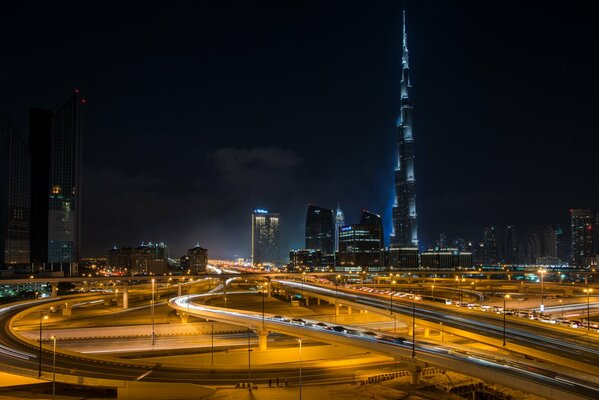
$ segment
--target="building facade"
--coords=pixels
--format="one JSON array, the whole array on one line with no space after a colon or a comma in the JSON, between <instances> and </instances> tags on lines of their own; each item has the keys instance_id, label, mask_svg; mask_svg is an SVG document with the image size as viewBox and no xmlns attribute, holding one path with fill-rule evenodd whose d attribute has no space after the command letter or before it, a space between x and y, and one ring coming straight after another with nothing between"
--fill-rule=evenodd
<instances>
[{"instance_id":1,"label":"building facade","mask_svg":"<svg viewBox=\"0 0 599 400\"><path fill-rule=\"evenodd\" d=\"M395 201L392 209L393 229L391 236L391 251L396 251L401 248L418 248L415 177L413 123L412 113L413 109L410 97L411 84L409 74L409 59L407 43L406 24L404 11L403 28L403 43L400 112L397 126L398 130L398 159L395 171Z\"/></svg>"},{"instance_id":2,"label":"building facade","mask_svg":"<svg viewBox=\"0 0 599 400\"><path fill-rule=\"evenodd\" d=\"M287 269L291 272L316 271L323 269L323 256L321 250L307 249L299 249L295 250L291 250L289 256L290 261Z\"/></svg>"},{"instance_id":3,"label":"building facade","mask_svg":"<svg viewBox=\"0 0 599 400\"><path fill-rule=\"evenodd\" d=\"M571 217L571 264L578 267L585 267L592 264L594 254L593 235L593 220L591 210L587 209L570 209Z\"/></svg>"},{"instance_id":4,"label":"building facade","mask_svg":"<svg viewBox=\"0 0 599 400\"><path fill-rule=\"evenodd\" d=\"M81 212L80 200L81 196L80 174L81 156L81 122L82 106L84 102L77 89L62 108L55 113L46 110L32 109L30 116L30 146L32 165L31 205L32 209L31 235L31 261L40 264L60 264L63 271L73 273L72 264L77 262L80 256ZM70 265L71 271L66 271L64 264Z\"/></svg>"},{"instance_id":5,"label":"building facade","mask_svg":"<svg viewBox=\"0 0 599 400\"><path fill-rule=\"evenodd\" d=\"M472 253L461 251L456 248L441 248L437 247L428 250L421 253L421 267L432 269L442 269L453 270L459 268L471 268L473 264L473 260Z\"/></svg>"},{"instance_id":6,"label":"building facade","mask_svg":"<svg viewBox=\"0 0 599 400\"><path fill-rule=\"evenodd\" d=\"M187 257L189 261L188 268L193 273L205 273L207 269L208 263L208 253L207 249L200 247L198 243L194 248L188 249L187 253Z\"/></svg>"},{"instance_id":7,"label":"building facade","mask_svg":"<svg viewBox=\"0 0 599 400\"><path fill-rule=\"evenodd\" d=\"M555 229L550 226L545 227L529 229L521 244L521 259L525 264L554 265L559 264L559 259L557 256L557 237Z\"/></svg>"},{"instance_id":8,"label":"building facade","mask_svg":"<svg viewBox=\"0 0 599 400\"><path fill-rule=\"evenodd\" d=\"M28 149L13 124L8 120L0 119L0 268L16 268L28 265L30 261L30 220L31 208L30 195L31 161Z\"/></svg>"},{"instance_id":9,"label":"building facade","mask_svg":"<svg viewBox=\"0 0 599 400\"><path fill-rule=\"evenodd\" d=\"M255 209L252 215L252 265L256 266L275 265L279 264L280 257L279 250L280 248L279 213L272 213L267 210L261 209Z\"/></svg>"},{"instance_id":10,"label":"building facade","mask_svg":"<svg viewBox=\"0 0 599 400\"><path fill-rule=\"evenodd\" d=\"M503 251L503 255L502 259L504 263L509 264L516 264L519 262L518 253L518 243L516 225L507 225L504 230Z\"/></svg>"},{"instance_id":11,"label":"building facade","mask_svg":"<svg viewBox=\"0 0 599 400\"><path fill-rule=\"evenodd\" d=\"M329 209L312 205L309 205L307 209L305 228L305 249L319 250L323 254L333 254L335 245L335 224L333 211Z\"/></svg>"},{"instance_id":12,"label":"building facade","mask_svg":"<svg viewBox=\"0 0 599 400\"><path fill-rule=\"evenodd\" d=\"M339 252L337 263L335 267L337 271L348 272L364 271L375 272L379 272L383 271L383 253L380 247L380 229L374 225L367 225L356 224L340 227Z\"/></svg>"}]
</instances>

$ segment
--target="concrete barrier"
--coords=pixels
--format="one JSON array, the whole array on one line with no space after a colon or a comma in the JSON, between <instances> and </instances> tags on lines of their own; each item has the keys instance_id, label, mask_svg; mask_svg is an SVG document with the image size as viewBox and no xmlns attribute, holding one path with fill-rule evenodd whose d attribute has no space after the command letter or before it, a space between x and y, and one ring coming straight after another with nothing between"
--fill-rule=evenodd
<instances>
[{"instance_id":1,"label":"concrete barrier","mask_svg":"<svg viewBox=\"0 0 599 400\"><path fill-rule=\"evenodd\" d=\"M128 381L124 387L117 388L117 400L145 400L149 399L156 400L197 400L209 398L215 393L215 389L213 388L191 384L177 383L136 382Z\"/></svg>"}]
</instances>

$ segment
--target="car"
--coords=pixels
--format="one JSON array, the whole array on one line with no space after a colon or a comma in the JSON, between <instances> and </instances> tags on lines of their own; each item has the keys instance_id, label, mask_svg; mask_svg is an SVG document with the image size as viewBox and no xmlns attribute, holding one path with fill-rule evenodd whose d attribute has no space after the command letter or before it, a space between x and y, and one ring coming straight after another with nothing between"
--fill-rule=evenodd
<instances>
[{"instance_id":1,"label":"car","mask_svg":"<svg viewBox=\"0 0 599 400\"><path fill-rule=\"evenodd\" d=\"M320 322L314 325L323 329L330 330L332 330L332 328L328 325L322 322Z\"/></svg>"},{"instance_id":2,"label":"car","mask_svg":"<svg viewBox=\"0 0 599 400\"><path fill-rule=\"evenodd\" d=\"M333 326L332 329L333 330L337 332L346 332L346 328L345 328L342 326Z\"/></svg>"},{"instance_id":3,"label":"car","mask_svg":"<svg viewBox=\"0 0 599 400\"><path fill-rule=\"evenodd\" d=\"M292 317L291 322L294 323L301 325L306 325L306 321L302 320L304 319L298 318L293 318Z\"/></svg>"},{"instance_id":4,"label":"car","mask_svg":"<svg viewBox=\"0 0 599 400\"><path fill-rule=\"evenodd\" d=\"M272 318L275 320L276 320L284 322L289 322L289 319L283 316L279 315L276 315Z\"/></svg>"}]
</instances>

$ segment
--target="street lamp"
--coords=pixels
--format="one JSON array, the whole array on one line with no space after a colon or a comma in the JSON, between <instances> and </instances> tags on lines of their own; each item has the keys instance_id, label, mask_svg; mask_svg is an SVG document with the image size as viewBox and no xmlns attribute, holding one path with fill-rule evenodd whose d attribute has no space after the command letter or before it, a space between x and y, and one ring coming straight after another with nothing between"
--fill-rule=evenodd
<instances>
[{"instance_id":1,"label":"street lamp","mask_svg":"<svg viewBox=\"0 0 599 400\"><path fill-rule=\"evenodd\" d=\"M151 301L151 320L152 324L151 339L151 343L153 347L155 343L155 311L154 309L155 297L154 293L155 289L155 280L154 277L151 281L152 294Z\"/></svg>"},{"instance_id":2,"label":"street lamp","mask_svg":"<svg viewBox=\"0 0 599 400\"><path fill-rule=\"evenodd\" d=\"M541 268L541 269L537 270L541 277L541 297L540 312L543 313L544 311L544 275L546 271L546 270Z\"/></svg>"},{"instance_id":3,"label":"street lamp","mask_svg":"<svg viewBox=\"0 0 599 400\"><path fill-rule=\"evenodd\" d=\"M563 320L564 314L564 306L562 298L561 300L560 298L559 302L561 306L561 316Z\"/></svg>"},{"instance_id":4,"label":"street lamp","mask_svg":"<svg viewBox=\"0 0 599 400\"><path fill-rule=\"evenodd\" d=\"M415 300L416 302L415 297L414 295L412 298L412 358L415 358Z\"/></svg>"},{"instance_id":5,"label":"street lamp","mask_svg":"<svg viewBox=\"0 0 599 400\"><path fill-rule=\"evenodd\" d=\"M590 294L592 293L593 289L587 288L588 289L584 289L584 291L587 295L587 330L589 333L590 329L590 323L591 325L590 316Z\"/></svg>"},{"instance_id":6,"label":"street lamp","mask_svg":"<svg viewBox=\"0 0 599 400\"><path fill-rule=\"evenodd\" d=\"M247 332L248 346L248 375L249 387L249 391L252 392L252 387L251 368L251 350L250 335L251 331L249 328Z\"/></svg>"},{"instance_id":7,"label":"street lamp","mask_svg":"<svg viewBox=\"0 0 599 400\"><path fill-rule=\"evenodd\" d=\"M393 298L395 287L396 281L394 280L392 281L393 287L393 288L390 292L390 312L392 316L393 314Z\"/></svg>"},{"instance_id":8,"label":"street lamp","mask_svg":"<svg viewBox=\"0 0 599 400\"><path fill-rule=\"evenodd\" d=\"M119 290L117 288L115 291L115 313L118 309L118 294Z\"/></svg>"},{"instance_id":9,"label":"street lamp","mask_svg":"<svg viewBox=\"0 0 599 400\"><path fill-rule=\"evenodd\" d=\"M506 299L509 299L511 296L508 294L507 294L503 296L503 347L507 346L506 345Z\"/></svg>"},{"instance_id":10,"label":"street lamp","mask_svg":"<svg viewBox=\"0 0 599 400\"><path fill-rule=\"evenodd\" d=\"M53 341L53 374L52 393L52 399L55 399L55 393L56 373L56 340L57 340L56 336L52 336L51 338Z\"/></svg>"},{"instance_id":11,"label":"street lamp","mask_svg":"<svg viewBox=\"0 0 599 400\"><path fill-rule=\"evenodd\" d=\"M302 339L298 339L299 345L299 384L300 382L299 391L299 399L302 400Z\"/></svg>"},{"instance_id":12,"label":"street lamp","mask_svg":"<svg viewBox=\"0 0 599 400\"><path fill-rule=\"evenodd\" d=\"M431 285L431 296L434 302L434 291L435 285L433 285L435 284Z\"/></svg>"},{"instance_id":13,"label":"street lamp","mask_svg":"<svg viewBox=\"0 0 599 400\"><path fill-rule=\"evenodd\" d=\"M48 315L44 315L42 311L40 311L39 328L39 355L38 359L39 363L38 368L38 378L41 378L42 374L42 340L43 320L48 320Z\"/></svg>"}]
</instances>

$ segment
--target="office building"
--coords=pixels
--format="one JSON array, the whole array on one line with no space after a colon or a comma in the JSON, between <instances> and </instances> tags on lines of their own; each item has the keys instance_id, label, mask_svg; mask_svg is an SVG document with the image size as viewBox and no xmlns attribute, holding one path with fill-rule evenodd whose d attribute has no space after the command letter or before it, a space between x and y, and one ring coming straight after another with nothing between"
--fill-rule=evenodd
<instances>
[{"instance_id":1,"label":"office building","mask_svg":"<svg viewBox=\"0 0 599 400\"><path fill-rule=\"evenodd\" d=\"M339 252L339 236L340 228L344 226L345 225L345 221L344 214L340 207L339 202L337 205L335 217L335 252Z\"/></svg>"},{"instance_id":2,"label":"office building","mask_svg":"<svg viewBox=\"0 0 599 400\"><path fill-rule=\"evenodd\" d=\"M305 228L305 245L306 249L319 250L323 254L334 254L335 228L334 215L332 210L325 208L312 205L309 205L307 209Z\"/></svg>"},{"instance_id":3,"label":"office building","mask_svg":"<svg viewBox=\"0 0 599 400\"><path fill-rule=\"evenodd\" d=\"M201 247L197 243L194 248L188 249L187 253L188 263L188 269L192 271L190 272L196 274L206 272L208 264L208 253L207 249Z\"/></svg>"},{"instance_id":4,"label":"office building","mask_svg":"<svg viewBox=\"0 0 599 400\"><path fill-rule=\"evenodd\" d=\"M322 267L323 263L323 256L321 251L312 249L298 249L296 250L291 250L289 256L290 261L288 267L289 272L316 271L327 269Z\"/></svg>"},{"instance_id":5,"label":"office building","mask_svg":"<svg viewBox=\"0 0 599 400\"><path fill-rule=\"evenodd\" d=\"M555 229L550 226L545 227L529 229L524 238L521 244L521 255L520 257L523 263L528 264L551 265L559 264L559 260L557 256L557 237Z\"/></svg>"},{"instance_id":6,"label":"office building","mask_svg":"<svg viewBox=\"0 0 599 400\"><path fill-rule=\"evenodd\" d=\"M251 250L252 256L252 265L256 266L279 265L279 250L280 246L279 227L279 213L272 213L267 210L261 209L255 209L252 215L252 246Z\"/></svg>"},{"instance_id":7,"label":"office building","mask_svg":"<svg viewBox=\"0 0 599 400\"><path fill-rule=\"evenodd\" d=\"M76 274L76 264L80 256L81 193L80 176L81 154L81 121L82 105L84 101L77 90L58 112L36 109L32 109L30 116L30 136L29 140L32 162L31 195L31 261L39 265L48 265L52 270L59 269L68 274Z\"/></svg>"},{"instance_id":8,"label":"office building","mask_svg":"<svg viewBox=\"0 0 599 400\"><path fill-rule=\"evenodd\" d=\"M591 211L588 209L571 209L571 261L573 266L580 267L585 267L591 265L593 262L594 251L593 236L593 220Z\"/></svg>"},{"instance_id":9,"label":"office building","mask_svg":"<svg viewBox=\"0 0 599 400\"><path fill-rule=\"evenodd\" d=\"M16 268L26 266L30 261L30 190L31 168L29 152L21 137L11 122L0 118L0 268Z\"/></svg>"},{"instance_id":10,"label":"office building","mask_svg":"<svg viewBox=\"0 0 599 400\"><path fill-rule=\"evenodd\" d=\"M361 215L360 225L371 226L376 226L379 232L379 246L382 251L384 247L384 233L382 219L380 215L371 212L367 210L363 210L362 217Z\"/></svg>"},{"instance_id":11,"label":"office building","mask_svg":"<svg viewBox=\"0 0 599 400\"><path fill-rule=\"evenodd\" d=\"M502 261L507 264L518 264L518 244L516 226L514 225L507 225L504 231L503 250L503 254Z\"/></svg>"},{"instance_id":12,"label":"office building","mask_svg":"<svg viewBox=\"0 0 599 400\"><path fill-rule=\"evenodd\" d=\"M115 246L107 252L107 268L123 274L138 275L158 275L166 273L168 269L168 247L163 243L142 242L140 246L134 248L129 246L118 248Z\"/></svg>"},{"instance_id":13,"label":"office building","mask_svg":"<svg viewBox=\"0 0 599 400\"><path fill-rule=\"evenodd\" d=\"M496 226L491 226L485 228L483 232L483 239L481 251L481 264L486 265L492 265L497 264L499 260L497 248Z\"/></svg>"},{"instance_id":14,"label":"office building","mask_svg":"<svg viewBox=\"0 0 599 400\"><path fill-rule=\"evenodd\" d=\"M380 245L380 230L378 226L374 225L367 225L356 224L340 227L339 251L337 263L335 267L337 271L350 272L362 271L377 272L383 271L383 255Z\"/></svg>"},{"instance_id":15,"label":"office building","mask_svg":"<svg viewBox=\"0 0 599 400\"><path fill-rule=\"evenodd\" d=\"M435 247L421 253L420 257L421 259L421 267L432 269L441 269L454 270L458 268L472 268L473 262L472 253L463 251L456 248L445 248Z\"/></svg>"}]
</instances>

